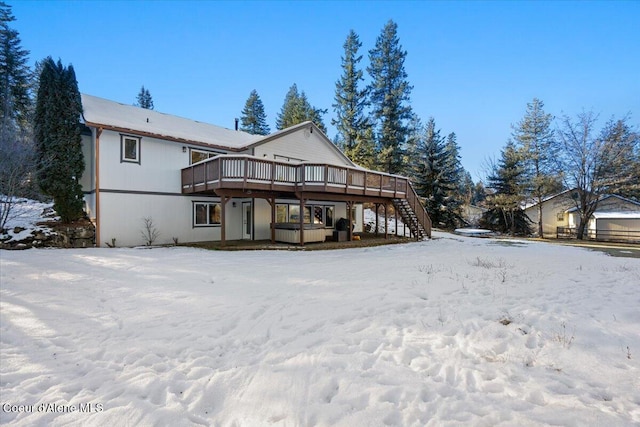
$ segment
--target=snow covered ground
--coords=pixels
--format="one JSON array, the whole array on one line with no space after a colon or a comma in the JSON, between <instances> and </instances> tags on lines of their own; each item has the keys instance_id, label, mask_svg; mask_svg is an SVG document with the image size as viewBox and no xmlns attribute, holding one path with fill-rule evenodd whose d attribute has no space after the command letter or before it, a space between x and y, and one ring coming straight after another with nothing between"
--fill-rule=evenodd
<instances>
[{"instance_id":1,"label":"snow covered ground","mask_svg":"<svg viewBox=\"0 0 640 427\"><path fill-rule=\"evenodd\" d=\"M640 425L640 259L610 257L583 249L542 243L477 239L435 232L432 241L347 250L219 252L182 247L0 251L0 425L206 426L458 426L621 426Z\"/></svg>"}]
</instances>

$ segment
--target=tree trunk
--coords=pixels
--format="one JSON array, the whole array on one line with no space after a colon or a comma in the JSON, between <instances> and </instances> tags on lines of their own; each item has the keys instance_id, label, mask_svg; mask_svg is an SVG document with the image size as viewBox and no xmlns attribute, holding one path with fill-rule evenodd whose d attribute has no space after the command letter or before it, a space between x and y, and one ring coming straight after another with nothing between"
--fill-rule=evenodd
<instances>
[{"instance_id":1,"label":"tree trunk","mask_svg":"<svg viewBox=\"0 0 640 427\"><path fill-rule=\"evenodd\" d=\"M585 220L580 215L580 221L576 230L576 236L578 240L584 240L585 229L587 224Z\"/></svg>"},{"instance_id":2,"label":"tree trunk","mask_svg":"<svg viewBox=\"0 0 640 427\"><path fill-rule=\"evenodd\" d=\"M539 215L538 222L538 230L539 238L544 239L543 228L543 212L542 203L543 202L539 201L538 206L538 211Z\"/></svg>"}]
</instances>

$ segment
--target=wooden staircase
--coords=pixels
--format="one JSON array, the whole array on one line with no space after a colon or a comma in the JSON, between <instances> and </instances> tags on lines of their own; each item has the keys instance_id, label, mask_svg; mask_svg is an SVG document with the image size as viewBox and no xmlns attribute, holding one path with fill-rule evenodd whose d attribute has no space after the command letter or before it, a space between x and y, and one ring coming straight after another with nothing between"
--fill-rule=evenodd
<instances>
[{"instance_id":1,"label":"wooden staircase","mask_svg":"<svg viewBox=\"0 0 640 427\"><path fill-rule=\"evenodd\" d=\"M431 238L431 230L432 226L430 218L426 210L420 200L412 185L409 185L407 192L406 198L399 198L393 199L393 203L396 210L400 215L403 221L409 228L412 234L417 240L421 240L426 237Z\"/></svg>"}]
</instances>

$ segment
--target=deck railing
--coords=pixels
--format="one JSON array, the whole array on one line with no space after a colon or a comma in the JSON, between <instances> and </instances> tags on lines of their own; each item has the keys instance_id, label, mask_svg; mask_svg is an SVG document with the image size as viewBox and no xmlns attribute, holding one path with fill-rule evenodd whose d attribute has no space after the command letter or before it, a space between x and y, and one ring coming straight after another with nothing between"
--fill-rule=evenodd
<instances>
[{"instance_id":1,"label":"deck railing","mask_svg":"<svg viewBox=\"0 0 640 427\"><path fill-rule=\"evenodd\" d=\"M314 163L306 163L294 164L239 155L221 155L203 161L182 169L182 193L190 193L208 191L223 188L236 188L266 190L288 190L329 192L393 198L404 197L410 187L408 179L400 176L342 166Z\"/></svg>"}]
</instances>

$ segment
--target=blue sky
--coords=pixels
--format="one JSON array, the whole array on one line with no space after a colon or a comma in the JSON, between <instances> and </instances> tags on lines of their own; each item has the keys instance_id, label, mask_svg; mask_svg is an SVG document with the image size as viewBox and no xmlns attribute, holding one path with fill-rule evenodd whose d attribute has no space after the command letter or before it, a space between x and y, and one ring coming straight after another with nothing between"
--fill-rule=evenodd
<instances>
[{"instance_id":1,"label":"blue sky","mask_svg":"<svg viewBox=\"0 0 640 427\"><path fill-rule=\"evenodd\" d=\"M331 123L336 82L342 71L340 66L344 41L351 28L358 34L363 45L361 67L368 66L368 53L389 18L396 21L401 45L408 53L404 66L413 89L411 96L413 110L425 121L432 115L443 134L457 132L463 164L476 181L484 176L485 159L497 156L512 132L512 126L524 116L526 104L536 97L544 101L546 111L556 116L577 114L584 109L598 112L602 120L631 114L631 124L640 123L640 1L528 2L432 1L298 1L229 2L217 1L9 1L16 19L12 26L19 31L24 49L29 50L31 63L48 56L74 66L81 92L132 105L142 84L150 90L157 111L232 128L252 89L256 89L265 106L269 125L275 131L275 120L290 86L295 82L315 107L330 109L324 117L330 139L336 135Z\"/></svg>"}]
</instances>

